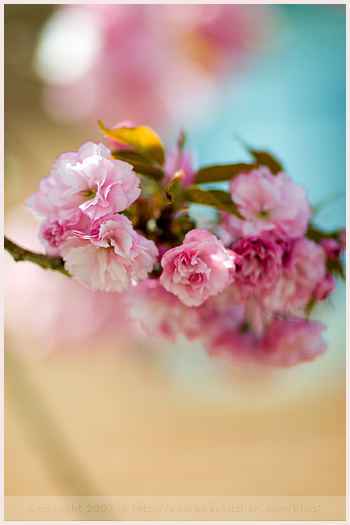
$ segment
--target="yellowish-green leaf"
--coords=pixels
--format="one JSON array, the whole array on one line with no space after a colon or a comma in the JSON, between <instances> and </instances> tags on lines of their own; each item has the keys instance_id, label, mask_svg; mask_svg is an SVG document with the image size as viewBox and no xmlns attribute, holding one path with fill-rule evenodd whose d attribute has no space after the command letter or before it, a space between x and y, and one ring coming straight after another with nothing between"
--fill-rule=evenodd
<instances>
[{"instance_id":1,"label":"yellowish-green leaf","mask_svg":"<svg viewBox=\"0 0 350 525\"><path fill-rule=\"evenodd\" d=\"M238 211L236 204L232 200L230 195L226 192L219 190L215 190L205 191L195 186L191 186L184 191L184 195L185 201L197 204L200 204L214 207L219 210L227 212L233 214L242 219L243 218Z\"/></svg>"},{"instance_id":2,"label":"yellowish-green leaf","mask_svg":"<svg viewBox=\"0 0 350 525\"><path fill-rule=\"evenodd\" d=\"M280 172L283 171L283 167L277 159L273 157L273 155L265 151L258 151L250 147L241 137L237 136L238 140L242 145L253 157L256 161L258 165L260 165L268 167L272 174L276 175Z\"/></svg>"},{"instance_id":3,"label":"yellowish-green leaf","mask_svg":"<svg viewBox=\"0 0 350 525\"><path fill-rule=\"evenodd\" d=\"M258 167L258 164L235 163L237 164L224 165L210 166L199 169L196 174L194 180L196 184L211 182L224 181L230 180L237 175L241 173L247 173Z\"/></svg>"},{"instance_id":4,"label":"yellowish-green leaf","mask_svg":"<svg viewBox=\"0 0 350 525\"><path fill-rule=\"evenodd\" d=\"M111 154L114 159L121 160L127 162L133 166L136 173L143 175L154 180L160 180L164 177L164 173L162 169L151 164L146 161L142 155L135 151L123 150L115 151Z\"/></svg>"},{"instance_id":5,"label":"yellowish-green leaf","mask_svg":"<svg viewBox=\"0 0 350 525\"><path fill-rule=\"evenodd\" d=\"M182 184L183 172L184 171L180 170L176 172L174 176L171 180L167 185L165 189L168 204L169 203L173 202L176 200L176 196L178 195L182 188Z\"/></svg>"},{"instance_id":6,"label":"yellowish-green leaf","mask_svg":"<svg viewBox=\"0 0 350 525\"><path fill-rule=\"evenodd\" d=\"M305 234L306 237L312 240L318 244L321 240L326 238L338 240L339 235L340 231L325 232L320 230L311 223L309 223L308 228Z\"/></svg>"},{"instance_id":7,"label":"yellowish-green leaf","mask_svg":"<svg viewBox=\"0 0 350 525\"><path fill-rule=\"evenodd\" d=\"M341 279L345 281L345 274L342 262L340 259L333 260L333 259L328 258L326 262L326 267L327 271L331 273L333 275L339 276Z\"/></svg>"},{"instance_id":8,"label":"yellowish-green leaf","mask_svg":"<svg viewBox=\"0 0 350 525\"><path fill-rule=\"evenodd\" d=\"M150 128L146 126L130 127L122 127L115 129L109 129L104 126L100 120L99 122L99 127L108 138L118 141L133 148L143 156L147 160L151 163L155 162L160 165L164 164L165 157L163 145L158 135Z\"/></svg>"},{"instance_id":9,"label":"yellowish-green leaf","mask_svg":"<svg viewBox=\"0 0 350 525\"><path fill-rule=\"evenodd\" d=\"M276 175L282 171L283 171L283 167L282 166L270 153L262 151L257 151L250 148L249 147L249 151L253 157L254 157L258 164L268 167L272 174Z\"/></svg>"}]
</instances>

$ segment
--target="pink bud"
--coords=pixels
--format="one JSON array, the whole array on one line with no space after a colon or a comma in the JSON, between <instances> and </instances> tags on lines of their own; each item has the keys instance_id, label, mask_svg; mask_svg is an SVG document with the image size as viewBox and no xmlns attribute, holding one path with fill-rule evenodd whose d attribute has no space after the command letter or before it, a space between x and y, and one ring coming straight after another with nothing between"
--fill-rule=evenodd
<instances>
[{"instance_id":1,"label":"pink bud","mask_svg":"<svg viewBox=\"0 0 350 525\"><path fill-rule=\"evenodd\" d=\"M321 239L320 243L321 245L324 249L328 258L333 259L337 259L339 258L341 254L342 248L340 243L334 239L330 238L324 238L326 239Z\"/></svg>"}]
</instances>

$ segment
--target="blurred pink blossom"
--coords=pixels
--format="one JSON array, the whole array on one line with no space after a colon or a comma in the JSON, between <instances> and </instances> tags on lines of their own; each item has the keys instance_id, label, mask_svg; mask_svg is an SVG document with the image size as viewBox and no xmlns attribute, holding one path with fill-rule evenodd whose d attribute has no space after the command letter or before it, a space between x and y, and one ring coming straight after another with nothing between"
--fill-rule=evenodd
<instances>
[{"instance_id":1,"label":"blurred pink blossom","mask_svg":"<svg viewBox=\"0 0 350 525\"><path fill-rule=\"evenodd\" d=\"M328 272L326 272L324 277L322 281L319 282L314 291L314 298L319 301L325 300L334 291L336 287L336 283L335 280L332 275Z\"/></svg>"},{"instance_id":2,"label":"blurred pink blossom","mask_svg":"<svg viewBox=\"0 0 350 525\"><path fill-rule=\"evenodd\" d=\"M290 300L296 308L301 308L305 306L314 295L316 289L323 281L326 275L325 262L325 253L321 246L310 240L305 238L300 238L295 241L291 254L291 258L289 263L285 268L285 273L295 284L295 291Z\"/></svg>"},{"instance_id":3,"label":"blurred pink blossom","mask_svg":"<svg viewBox=\"0 0 350 525\"><path fill-rule=\"evenodd\" d=\"M340 243L334 239L330 238L327 238L319 240L321 245L324 249L328 258L333 259L338 259L340 256L342 251L342 247Z\"/></svg>"},{"instance_id":4,"label":"blurred pink blossom","mask_svg":"<svg viewBox=\"0 0 350 525\"><path fill-rule=\"evenodd\" d=\"M97 118L111 125L115 122L128 119L154 126L182 125L187 114L195 120L200 122L211 107L214 112L218 104L218 80L238 68L250 54L260 52L269 41L274 20L267 6L223 4L183 5L82 4L62 6L55 12L44 27L38 44L36 62L38 73L47 84L44 94L44 105L55 119L68 122L89 121L95 126Z\"/></svg>"},{"instance_id":5,"label":"blurred pink blossom","mask_svg":"<svg viewBox=\"0 0 350 525\"><path fill-rule=\"evenodd\" d=\"M303 361L310 361L323 353L326 345L321 336L324 326L316 321L309 321L302 318L293 317L291 318L276 318L269 324L263 337L259 338L250 331L244 329L238 330L225 331L207 344L208 350L211 355L223 355L234 361L258 365L272 365L285 367L295 365Z\"/></svg>"},{"instance_id":6,"label":"blurred pink blossom","mask_svg":"<svg viewBox=\"0 0 350 525\"><path fill-rule=\"evenodd\" d=\"M263 232L272 231L276 234L281 236L285 235L291 238L297 238L304 234L307 228L308 221L311 215L311 210L306 197L306 192L303 187L291 181L290 177L283 172L273 175L267 167L261 167L248 173L242 173L232 179L230 185L231 198L237 205L239 212L247 221L235 219L236 228L241 227L240 237L250 235L258 235Z\"/></svg>"},{"instance_id":7,"label":"blurred pink blossom","mask_svg":"<svg viewBox=\"0 0 350 525\"><path fill-rule=\"evenodd\" d=\"M194 183L194 177L196 170L194 167L193 156L193 152L190 150L181 148L178 144L177 146L171 149L167 152L166 159L164 166L165 176L165 183L169 182L174 176L177 171L181 170L182 172L181 181L185 188L189 186Z\"/></svg>"},{"instance_id":8,"label":"blurred pink blossom","mask_svg":"<svg viewBox=\"0 0 350 525\"><path fill-rule=\"evenodd\" d=\"M197 309L187 307L177 296L169 292L155 279L149 279L139 283L136 287L132 287L125 293L125 299L128 305L128 310L131 320L139 322L147 335L154 337L161 337L175 342L183 333L190 340L198 337L202 334L197 313Z\"/></svg>"},{"instance_id":9,"label":"blurred pink blossom","mask_svg":"<svg viewBox=\"0 0 350 525\"><path fill-rule=\"evenodd\" d=\"M325 299L334 288L335 283L332 277L327 275L325 267L326 257L323 248L314 242L304 237L293 241L287 261L283 266L283 272L281 277L272 288L262 290L260 296L264 311L269 318L275 313L298 310L306 307L309 302L313 299L321 300Z\"/></svg>"},{"instance_id":10,"label":"blurred pink blossom","mask_svg":"<svg viewBox=\"0 0 350 525\"><path fill-rule=\"evenodd\" d=\"M14 350L22 353L26 358L37 357L53 352L76 354L80 352L102 352L107 348L111 348L115 351L123 351L127 348L131 348L135 342L132 329L128 324L121 293L97 291L93 292L76 280L67 278L58 272L46 271L36 265L24 262L16 263L7 253L4 257L4 270L6 278L4 282L4 310L5 316L4 321L7 340ZM6 233L22 245L40 252L42 247L37 238L38 222L36 218L21 206L9 210L5 215Z\"/></svg>"},{"instance_id":11,"label":"blurred pink blossom","mask_svg":"<svg viewBox=\"0 0 350 525\"><path fill-rule=\"evenodd\" d=\"M321 323L314 321L309 321L301 318L284 319L274 319L268 327L263 342L263 350L261 356L261 362L281 366L289 366L294 365L302 361L308 361L313 359L324 352L326 344L321 337L321 333L325 328Z\"/></svg>"},{"instance_id":12,"label":"blurred pink blossom","mask_svg":"<svg viewBox=\"0 0 350 525\"><path fill-rule=\"evenodd\" d=\"M242 329L243 330L228 330L222 333L215 338L209 340L206 345L208 351L211 356L225 356L234 362L260 364L261 342L259 338L250 331Z\"/></svg>"}]
</instances>

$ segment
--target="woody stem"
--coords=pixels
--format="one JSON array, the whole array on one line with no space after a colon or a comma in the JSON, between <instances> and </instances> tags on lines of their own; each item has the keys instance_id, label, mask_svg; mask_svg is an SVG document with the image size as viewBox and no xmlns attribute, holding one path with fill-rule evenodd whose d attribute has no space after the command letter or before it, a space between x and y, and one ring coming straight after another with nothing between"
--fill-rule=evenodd
<instances>
[{"instance_id":1,"label":"woody stem","mask_svg":"<svg viewBox=\"0 0 350 525\"><path fill-rule=\"evenodd\" d=\"M23 261L28 261L36 264L40 266L44 269L49 269L60 272L67 276L71 276L64 267L64 261L62 257L56 256L52 256L28 250L18 245L9 239L4 235L4 247L10 254L16 262Z\"/></svg>"}]
</instances>

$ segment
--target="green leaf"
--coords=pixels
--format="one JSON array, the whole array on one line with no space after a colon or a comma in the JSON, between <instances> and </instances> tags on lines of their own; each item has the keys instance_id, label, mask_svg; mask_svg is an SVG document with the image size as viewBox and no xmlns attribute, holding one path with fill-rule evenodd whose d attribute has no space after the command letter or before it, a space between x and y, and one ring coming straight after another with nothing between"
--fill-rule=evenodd
<instances>
[{"instance_id":1,"label":"green leaf","mask_svg":"<svg viewBox=\"0 0 350 525\"><path fill-rule=\"evenodd\" d=\"M135 172L139 174L155 180L161 180L164 176L163 170L145 161L144 157L135 151L121 150L112 152L112 157L115 159L124 161L130 163L134 168Z\"/></svg>"},{"instance_id":2,"label":"green leaf","mask_svg":"<svg viewBox=\"0 0 350 525\"><path fill-rule=\"evenodd\" d=\"M276 175L280 172L284 170L282 166L270 153L262 151L257 151L250 148L248 148L248 149L251 154L259 164L265 166L269 168L272 174Z\"/></svg>"},{"instance_id":3,"label":"green leaf","mask_svg":"<svg viewBox=\"0 0 350 525\"><path fill-rule=\"evenodd\" d=\"M175 201L177 196L181 190L182 186L182 182L181 182L183 175L183 170L178 170L180 171L176 172L173 178L167 185L165 189L166 196L168 204Z\"/></svg>"},{"instance_id":4,"label":"green leaf","mask_svg":"<svg viewBox=\"0 0 350 525\"><path fill-rule=\"evenodd\" d=\"M284 170L281 164L270 154L266 152L257 151L251 150L250 152L260 165L263 164L261 165L267 166L270 170L272 174L276 175Z\"/></svg>"},{"instance_id":5,"label":"green leaf","mask_svg":"<svg viewBox=\"0 0 350 525\"><path fill-rule=\"evenodd\" d=\"M308 319L313 309L316 305L317 303L317 301L313 296L308 303L305 308L305 314Z\"/></svg>"},{"instance_id":6,"label":"green leaf","mask_svg":"<svg viewBox=\"0 0 350 525\"><path fill-rule=\"evenodd\" d=\"M315 241L313 242L319 243L321 239L331 238L337 240L339 235L340 231L327 232L323 232L314 226L310 222L309 225L305 235L308 239Z\"/></svg>"},{"instance_id":7,"label":"green leaf","mask_svg":"<svg viewBox=\"0 0 350 525\"><path fill-rule=\"evenodd\" d=\"M258 164L265 166L269 168L272 174L276 175L283 170L283 168L279 161L275 158L269 153L265 151L258 151L252 148L240 137L236 135L236 138L241 144L254 158Z\"/></svg>"},{"instance_id":8,"label":"green leaf","mask_svg":"<svg viewBox=\"0 0 350 525\"><path fill-rule=\"evenodd\" d=\"M247 173L257 168L258 164L235 163L237 164L224 165L210 166L199 169L196 174L194 180L196 184L210 182L223 181L230 180L237 175L245 172Z\"/></svg>"},{"instance_id":9,"label":"green leaf","mask_svg":"<svg viewBox=\"0 0 350 525\"><path fill-rule=\"evenodd\" d=\"M219 210L228 212L235 215L240 218L243 219L243 218L238 211L236 204L232 200L230 195L226 192L219 190L215 190L205 191L195 186L191 186L184 191L184 195L185 201L197 204L205 205L214 207Z\"/></svg>"},{"instance_id":10,"label":"green leaf","mask_svg":"<svg viewBox=\"0 0 350 525\"><path fill-rule=\"evenodd\" d=\"M343 265L340 259L336 259L336 260L328 258L326 262L326 267L327 271L338 276L343 280L345 281L345 275L343 267Z\"/></svg>"},{"instance_id":11,"label":"green leaf","mask_svg":"<svg viewBox=\"0 0 350 525\"><path fill-rule=\"evenodd\" d=\"M99 125L100 128L108 138L121 142L121 143L132 147L151 163L155 162L160 165L164 165L165 156L164 149L161 141L157 134L150 128L146 126L130 127L122 127L115 129L109 129L104 126L100 120Z\"/></svg>"}]
</instances>

